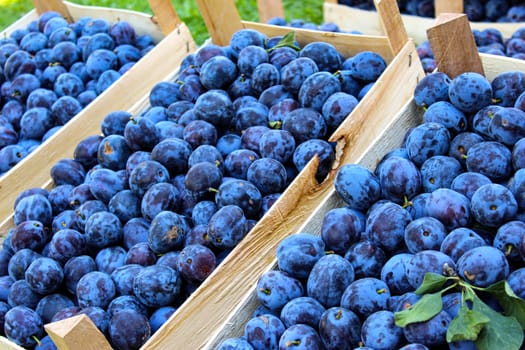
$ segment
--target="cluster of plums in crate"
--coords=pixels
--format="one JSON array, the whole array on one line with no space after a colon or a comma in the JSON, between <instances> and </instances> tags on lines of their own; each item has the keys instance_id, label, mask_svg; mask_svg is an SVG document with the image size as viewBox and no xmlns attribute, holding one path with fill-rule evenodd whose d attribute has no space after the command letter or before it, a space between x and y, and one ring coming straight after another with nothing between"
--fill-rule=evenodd
<instances>
[{"instance_id":1,"label":"cluster of plums in crate","mask_svg":"<svg viewBox=\"0 0 525 350\"><path fill-rule=\"evenodd\" d=\"M0 176L8 171L61 128L138 61L155 45L151 35L137 35L130 23L123 21L111 23L103 19L85 16L73 23L68 23L58 12L47 12L24 28L16 29L8 36L0 39Z\"/></svg>"},{"instance_id":2,"label":"cluster of plums in crate","mask_svg":"<svg viewBox=\"0 0 525 350\"><path fill-rule=\"evenodd\" d=\"M521 349L523 341L525 294L525 224L523 220L525 205L525 72L511 71L500 74L491 82L478 73L466 72L452 79L440 72L431 73L419 82L414 93L414 102L424 110L422 123L408 130L401 146L387 153L372 170L358 164L344 164L337 173L333 184L344 205L329 210L323 218L319 235L307 232L296 233L282 240L276 251L277 269L264 273L259 279L256 290L259 306L244 327L242 336L224 340L219 349L444 349Z\"/></svg>"},{"instance_id":3,"label":"cluster of plums in crate","mask_svg":"<svg viewBox=\"0 0 525 350\"><path fill-rule=\"evenodd\" d=\"M146 342L215 268L279 198L281 194L316 154L319 158L318 181L325 179L335 157L334 145L326 140L366 94L386 68L386 63L379 54L367 51L346 58L330 43L314 42L300 46L292 34L273 38L253 30L244 29L234 33L229 46L206 45L186 57L175 80L158 82L149 93L149 107L136 116L119 109L105 116L100 126L101 133L81 140L74 149L71 158L59 160L51 169L52 189L29 188L19 193L13 206L15 226L5 234L0 255L0 304L3 335L26 348L46 349L54 347L42 325L82 314L90 318L115 349L137 349Z\"/></svg>"},{"instance_id":4,"label":"cluster of plums in crate","mask_svg":"<svg viewBox=\"0 0 525 350\"><path fill-rule=\"evenodd\" d=\"M463 3L464 12L468 17L470 21L479 22L497 22L501 23L514 22L523 22L525 19L525 6L522 1L516 0L465 0ZM397 0L400 11L404 14L425 17L435 17L435 0ZM365 10L375 10L374 0L339 0L338 3Z\"/></svg>"}]
</instances>

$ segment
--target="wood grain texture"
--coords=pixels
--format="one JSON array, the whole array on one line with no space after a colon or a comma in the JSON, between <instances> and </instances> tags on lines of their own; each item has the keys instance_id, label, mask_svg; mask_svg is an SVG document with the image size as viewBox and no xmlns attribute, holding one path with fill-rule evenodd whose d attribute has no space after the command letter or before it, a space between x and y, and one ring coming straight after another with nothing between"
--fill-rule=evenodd
<instances>
[{"instance_id":1,"label":"wood grain texture","mask_svg":"<svg viewBox=\"0 0 525 350\"><path fill-rule=\"evenodd\" d=\"M70 23L74 21L73 17L70 13L68 8L65 3L61 0L33 0L33 5L39 15L45 12L54 11L59 13Z\"/></svg>"},{"instance_id":2,"label":"wood grain texture","mask_svg":"<svg viewBox=\"0 0 525 350\"><path fill-rule=\"evenodd\" d=\"M59 350L76 350L80 349L85 350L112 350L111 346L104 336L92 321L85 315L78 315L70 318L45 325L45 329Z\"/></svg>"},{"instance_id":3,"label":"wood grain texture","mask_svg":"<svg viewBox=\"0 0 525 350\"><path fill-rule=\"evenodd\" d=\"M241 19L236 7L234 0L198 0L196 1L213 43L217 45L224 46L229 45L230 39L234 33L242 28Z\"/></svg>"},{"instance_id":4,"label":"wood grain texture","mask_svg":"<svg viewBox=\"0 0 525 350\"><path fill-rule=\"evenodd\" d=\"M159 26L164 34L167 35L173 31L178 25L182 23L175 9L172 4L170 0L148 0L151 9L154 15L153 19Z\"/></svg>"},{"instance_id":5,"label":"wood grain texture","mask_svg":"<svg viewBox=\"0 0 525 350\"><path fill-rule=\"evenodd\" d=\"M388 36L393 53L398 54L408 41L408 35L406 30L397 4L397 0L375 0L374 3L379 16L380 21L382 25L384 33Z\"/></svg>"},{"instance_id":6,"label":"wood grain texture","mask_svg":"<svg viewBox=\"0 0 525 350\"><path fill-rule=\"evenodd\" d=\"M325 0L323 4L323 17L325 22L334 22L344 31L358 30L367 35L385 35L378 15L376 11L369 11L356 9L349 6L341 5L334 2ZM434 24L434 19L403 14L402 17L408 36L416 41L417 45L427 39L426 30ZM518 29L523 26L523 23L505 23L483 22L471 22L472 29L483 30L489 28L495 28L499 30L505 38L509 37Z\"/></svg>"},{"instance_id":7,"label":"wood grain texture","mask_svg":"<svg viewBox=\"0 0 525 350\"><path fill-rule=\"evenodd\" d=\"M284 18L285 14L283 3L281 0L258 0L257 5L259 16L259 22L263 23L267 23L271 19L275 17L279 17Z\"/></svg>"},{"instance_id":8,"label":"wood grain texture","mask_svg":"<svg viewBox=\"0 0 525 350\"><path fill-rule=\"evenodd\" d=\"M186 25L182 24L163 40L137 63L124 75L94 101L71 120L68 124L49 139L0 179L0 235L5 234L12 225L13 204L17 195L25 189L33 187L40 187L49 188L52 184L50 177L50 169L60 158L72 158L74 149L79 141L88 136L100 134L100 123L108 113L117 110L127 110L149 93L152 87L158 82L167 79L177 71L183 58L189 53L196 50L196 45Z\"/></svg>"},{"instance_id":9,"label":"wood grain texture","mask_svg":"<svg viewBox=\"0 0 525 350\"><path fill-rule=\"evenodd\" d=\"M462 0L435 0L434 4L435 8L435 15L436 17L440 15L442 13L463 13L464 9L464 5Z\"/></svg>"},{"instance_id":10,"label":"wood grain texture","mask_svg":"<svg viewBox=\"0 0 525 350\"><path fill-rule=\"evenodd\" d=\"M452 79L461 73L469 71L484 74L483 67L467 16L465 14L449 13L442 13L437 18L435 24L427 30L428 38L439 70L449 75Z\"/></svg>"}]
</instances>

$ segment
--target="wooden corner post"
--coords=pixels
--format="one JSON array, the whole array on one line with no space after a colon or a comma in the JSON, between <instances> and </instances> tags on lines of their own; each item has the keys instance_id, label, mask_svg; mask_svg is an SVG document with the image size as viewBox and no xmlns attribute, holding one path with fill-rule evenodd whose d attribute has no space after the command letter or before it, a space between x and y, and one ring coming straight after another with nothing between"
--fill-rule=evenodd
<instances>
[{"instance_id":1,"label":"wooden corner post","mask_svg":"<svg viewBox=\"0 0 525 350\"><path fill-rule=\"evenodd\" d=\"M74 21L65 3L61 0L32 0L34 7L40 16L43 12L54 11L60 13L67 21L71 23Z\"/></svg>"},{"instance_id":2,"label":"wooden corner post","mask_svg":"<svg viewBox=\"0 0 525 350\"><path fill-rule=\"evenodd\" d=\"M374 2L379 16L382 27L388 38L394 55L397 55L402 49L408 41L408 35L402 19L400 11L396 0L375 0Z\"/></svg>"},{"instance_id":3,"label":"wooden corner post","mask_svg":"<svg viewBox=\"0 0 525 350\"><path fill-rule=\"evenodd\" d=\"M259 21L262 23L267 23L271 19L277 17L285 18L285 15L283 3L281 0L257 0L257 4L259 15Z\"/></svg>"},{"instance_id":4,"label":"wooden corner post","mask_svg":"<svg viewBox=\"0 0 525 350\"><path fill-rule=\"evenodd\" d=\"M170 0L148 0L150 7L151 8L156 22L159 26L164 34L167 35L173 31L181 22L181 21L174 8Z\"/></svg>"},{"instance_id":5,"label":"wooden corner post","mask_svg":"<svg viewBox=\"0 0 525 350\"><path fill-rule=\"evenodd\" d=\"M77 349L92 350L111 350L112 348L105 337L88 316L83 314L45 325L45 329L53 341L60 350L73 350Z\"/></svg>"},{"instance_id":6,"label":"wooden corner post","mask_svg":"<svg viewBox=\"0 0 525 350\"><path fill-rule=\"evenodd\" d=\"M438 16L434 25L427 30L427 35L434 54L438 70L447 74L451 79L464 72L475 72L484 75L482 63L468 19L465 14L449 13L443 13Z\"/></svg>"},{"instance_id":7,"label":"wooden corner post","mask_svg":"<svg viewBox=\"0 0 525 350\"><path fill-rule=\"evenodd\" d=\"M235 0L198 0L196 1L204 21L214 44L222 46L229 45L232 35L237 31L243 29L243 27L239 13L235 5Z\"/></svg>"}]
</instances>

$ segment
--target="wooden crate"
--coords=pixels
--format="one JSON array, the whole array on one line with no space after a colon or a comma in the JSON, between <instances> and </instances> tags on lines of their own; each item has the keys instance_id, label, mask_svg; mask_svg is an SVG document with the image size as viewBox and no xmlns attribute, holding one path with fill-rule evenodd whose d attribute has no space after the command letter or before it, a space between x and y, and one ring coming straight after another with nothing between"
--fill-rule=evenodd
<instances>
[{"instance_id":1,"label":"wooden crate","mask_svg":"<svg viewBox=\"0 0 525 350\"><path fill-rule=\"evenodd\" d=\"M402 146L406 133L410 129L422 123L424 110L416 105L412 98L399 111L389 110L388 118L380 113L373 113L368 115L366 125L359 116L355 116L333 135L331 141L337 142L343 136L348 143L341 159L342 164L359 164L373 171L384 155L396 148ZM255 238L247 252L235 252L244 258L242 265L230 265L228 270L222 270L220 274L230 274L223 277L222 281L232 281L237 287L245 283L249 283L249 288L242 288L248 291L242 295L232 294L239 305L224 317L221 328L217 329L204 348L209 349L216 349L223 340L233 337L243 336L245 323L253 317L253 313L260 304L257 298L256 281L264 272L277 268L277 260L274 247L264 250L265 255L257 255L262 261L257 258L250 260L250 254L260 254L262 249L256 245ZM326 213L332 209L347 206L331 184L325 191L321 200L310 214L298 225L288 227L288 231L280 232L277 240L296 233L308 233L320 236L323 220ZM500 73L517 70L525 72L525 61L475 52L476 58L480 63L485 76L491 81ZM465 72L470 71L471 60L467 59L464 52L448 50L442 54L449 56L447 61L456 63ZM206 302L215 302L210 312L219 312L221 299L216 299L212 294ZM455 21L454 16L450 17L444 16L442 19L447 25L449 21ZM221 295L225 300L234 291L230 289ZM250 271L250 276L233 276L236 272L241 275L243 271ZM199 322L197 326L205 326L204 322ZM199 312L196 308L192 308L192 312ZM404 60L399 55L396 59ZM445 66L444 71L449 69Z\"/></svg>"},{"instance_id":2,"label":"wooden crate","mask_svg":"<svg viewBox=\"0 0 525 350\"><path fill-rule=\"evenodd\" d=\"M332 190L334 177L339 166L354 158L358 150L374 141L391 122L391 118L411 99L415 85L424 75L413 42L403 38L401 27L395 26L389 29L390 38L352 35L305 30L296 30L296 39L302 44L319 40L330 42L348 56L364 50L380 51L388 61L388 67L376 84L332 136L331 140L337 143L337 159L330 174L321 184L314 180L318 161L313 159L246 237L175 313L165 325L144 345L142 349L215 349L219 339L237 332L250 313L254 287L261 273L273 267L276 247L283 238L298 230L327 198ZM228 1L198 0L199 5L208 28L221 28L221 33L210 30L213 41L222 44L227 43L234 31L243 28L254 28L270 36L287 34L291 29L240 20L237 12L231 12L232 6L227 6ZM382 15L390 17L400 16L394 1L377 1ZM229 19L225 24L223 18Z\"/></svg>"},{"instance_id":3,"label":"wooden crate","mask_svg":"<svg viewBox=\"0 0 525 350\"><path fill-rule=\"evenodd\" d=\"M338 24L342 30L358 30L369 35L383 35L384 32L377 12L357 9L349 6L338 4L337 0L325 0L323 4L323 14L325 22L332 22ZM402 14L402 18L409 36L415 40L416 45L428 39L425 31L433 25L435 19L411 15ZM501 31L504 38L508 38L518 29L525 26L525 23L471 22L471 28L479 30L490 28L495 28ZM463 11L463 2L459 0L435 0L436 8L436 14L447 12L459 13Z\"/></svg>"},{"instance_id":4,"label":"wooden crate","mask_svg":"<svg viewBox=\"0 0 525 350\"><path fill-rule=\"evenodd\" d=\"M411 99L414 87L424 74L413 42L403 35L401 21L393 22L392 30L387 30L390 36L367 36L294 29L297 41L304 46L307 42L320 41L332 43L347 57L365 50L376 51L384 57L388 64L387 69L374 86L331 137L337 144L337 159L332 171L321 184L315 180L318 160L314 158L299 175L268 212L214 272L177 311L163 327L144 345L142 349L170 349L174 348L191 349L209 348L224 331L238 309L248 301L259 274L272 266L275 249L280 240L304 224L311 214L329 195L337 169L362 146L367 145L378 137L380 131L390 123L391 117ZM230 38L235 31L242 28L252 28L271 36L287 34L292 29L251 22L241 21L233 0L198 0L199 5L211 35L212 42L221 45L228 44ZM89 319L80 316L46 325L46 329L60 349L78 349L81 343L83 349L111 349L106 339L94 327ZM394 0L378 1L380 12L390 17L399 15ZM50 141L57 141L69 156L77 142L54 137ZM85 136L98 133L98 129L89 131L83 130L84 126L79 122L69 127ZM145 97L127 109L132 112L141 110L146 104ZM50 187L52 183L47 174L39 186ZM11 217L5 219L1 228L5 231L12 223ZM370 118L374 118L374 124L369 123ZM123 108L112 106L113 110ZM7 215L12 216L12 208Z\"/></svg>"},{"instance_id":5,"label":"wooden crate","mask_svg":"<svg viewBox=\"0 0 525 350\"><path fill-rule=\"evenodd\" d=\"M138 34L151 34L159 43L125 74L101 94L54 135L3 176L0 180L0 236L5 233L13 224L12 220L13 204L16 197L23 190L34 187L50 188L52 184L50 177L50 169L61 158L72 158L74 148L79 141L88 136L100 134L100 123L108 113L117 110L129 110L133 114L149 103L147 96L155 83L172 78L178 71L181 61L187 54L196 50L196 45L187 26L179 20L173 8L168 0L150 0L151 7L160 15L153 16L133 11L90 6L82 6L66 2L65 1L35 1L35 9L31 11L5 30L1 35L7 35L17 28L23 28L30 22L38 18L38 14L49 8L58 9L65 5L66 17L71 16L74 20L84 16L106 19L112 23L120 19L131 21Z\"/></svg>"}]
</instances>

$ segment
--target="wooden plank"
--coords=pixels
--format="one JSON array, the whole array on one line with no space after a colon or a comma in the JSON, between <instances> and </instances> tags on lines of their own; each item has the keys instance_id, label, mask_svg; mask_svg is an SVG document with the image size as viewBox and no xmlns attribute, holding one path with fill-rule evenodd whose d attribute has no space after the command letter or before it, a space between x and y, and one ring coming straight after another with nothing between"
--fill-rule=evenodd
<instances>
[{"instance_id":1,"label":"wooden plank","mask_svg":"<svg viewBox=\"0 0 525 350\"><path fill-rule=\"evenodd\" d=\"M463 13L464 9L464 5L462 0L435 0L434 4L435 8L435 17L436 17L443 13Z\"/></svg>"},{"instance_id":2,"label":"wooden plank","mask_svg":"<svg viewBox=\"0 0 525 350\"><path fill-rule=\"evenodd\" d=\"M111 350L112 348L106 338L89 318L88 316L81 314L83 315L74 316L70 318L45 325L45 329L59 350L75 350L79 349L88 350Z\"/></svg>"},{"instance_id":3,"label":"wooden plank","mask_svg":"<svg viewBox=\"0 0 525 350\"><path fill-rule=\"evenodd\" d=\"M505 71L520 71L525 72L525 60L514 59L509 57L500 56L488 54L481 53L479 54L484 68L484 72L487 79L491 81L496 77L498 73L503 72L502 67L504 67Z\"/></svg>"},{"instance_id":4,"label":"wooden plank","mask_svg":"<svg viewBox=\"0 0 525 350\"><path fill-rule=\"evenodd\" d=\"M59 13L70 23L74 21L74 20L70 13L68 8L65 3L61 0L33 0L33 4L38 14L42 14L42 13L50 11L54 11Z\"/></svg>"},{"instance_id":5,"label":"wooden plank","mask_svg":"<svg viewBox=\"0 0 525 350\"><path fill-rule=\"evenodd\" d=\"M234 33L242 28L241 19L236 7L234 0L217 0L213 1L201 0L196 1L213 43L217 45L224 46L229 45L230 39Z\"/></svg>"},{"instance_id":6,"label":"wooden plank","mask_svg":"<svg viewBox=\"0 0 525 350\"><path fill-rule=\"evenodd\" d=\"M168 75L176 71L187 54L196 50L196 45L187 26L182 24L157 45L155 49L147 54L124 75L94 101L69 122L67 128L63 128L36 150L13 168L7 175L0 178L0 234L4 234L13 226L12 219L13 204L17 195L25 189L33 187L45 187L50 185L50 168L61 158L71 158L77 143L85 137L100 133L99 124L109 112L122 109L126 110L148 93L156 83L166 79Z\"/></svg>"},{"instance_id":7,"label":"wooden plank","mask_svg":"<svg viewBox=\"0 0 525 350\"><path fill-rule=\"evenodd\" d=\"M388 37L393 51L396 55L403 48L408 40L408 35L403 23L397 2L397 0L375 0L375 5L384 31Z\"/></svg>"},{"instance_id":8,"label":"wooden plank","mask_svg":"<svg viewBox=\"0 0 525 350\"><path fill-rule=\"evenodd\" d=\"M164 34L167 35L173 31L178 25L182 23L173 6L169 0L148 0L151 9L154 15L152 20L158 24Z\"/></svg>"},{"instance_id":9,"label":"wooden plank","mask_svg":"<svg viewBox=\"0 0 525 350\"><path fill-rule=\"evenodd\" d=\"M436 20L436 24L427 30L427 33L434 55L439 70L447 74L452 78L464 72L469 71L484 74L483 68L476 44L468 20L467 15L454 13L441 13Z\"/></svg>"},{"instance_id":10,"label":"wooden plank","mask_svg":"<svg viewBox=\"0 0 525 350\"><path fill-rule=\"evenodd\" d=\"M317 159L312 160L293 182L281 197L245 238L229 255L220 266L190 297L162 328L145 344L144 349L169 349L181 339L185 339L184 344L189 349L214 349L217 340L234 327L238 331L239 322L231 320L233 316L247 317L250 311L242 306L249 304L252 291L260 274L273 266L276 247L283 238L295 232L331 191L337 167L355 156L359 149L356 145L367 144L376 137L381 130L381 126L389 120L390 114L395 112L398 104L388 106L386 101L406 101L410 99L416 84L424 75L420 62L412 57L417 54L413 42L409 42L402 51L390 64L382 77L377 84L368 94L372 97L365 98L347 118L344 128L354 128L360 126L350 137L341 129L334 140L338 142L338 159L328 177L320 184L316 182L314 177L317 167ZM374 101L378 104L378 99L384 99L385 103L370 111L368 110ZM392 98L386 98L383 94L390 94ZM391 88L394 81L396 89Z\"/></svg>"},{"instance_id":11,"label":"wooden plank","mask_svg":"<svg viewBox=\"0 0 525 350\"><path fill-rule=\"evenodd\" d=\"M276 17L285 18L285 13L283 3L281 0L257 0L257 4L259 16L259 21L262 23L267 23L271 19Z\"/></svg>"}]
</instances>

